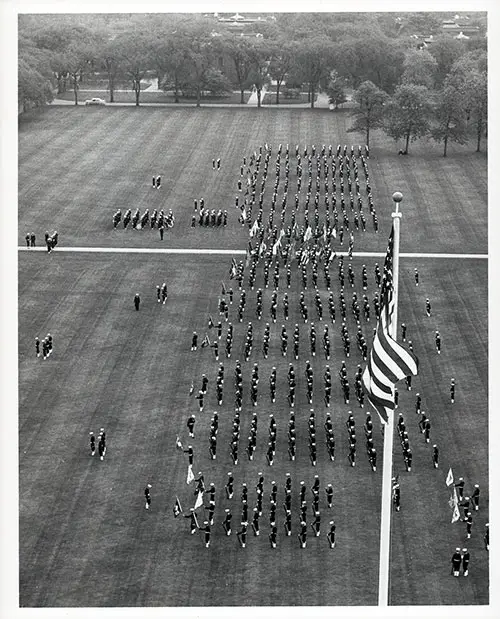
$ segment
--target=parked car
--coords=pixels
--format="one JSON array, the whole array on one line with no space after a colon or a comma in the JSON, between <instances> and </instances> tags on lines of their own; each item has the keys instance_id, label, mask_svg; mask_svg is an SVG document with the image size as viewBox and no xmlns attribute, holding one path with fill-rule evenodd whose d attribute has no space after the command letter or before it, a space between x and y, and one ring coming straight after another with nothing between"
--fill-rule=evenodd
<instances>
[{"instance_id":1,"label":"parked car","mask_svg":"<svg viewBox=\"0 0 500 619\"><path fill-rule=\"evenodd\" d=\"M106 105L105 99L104 101L103 99L96 97L93 98L85 101L85 105Z\"/></svg>"}]
</instances>

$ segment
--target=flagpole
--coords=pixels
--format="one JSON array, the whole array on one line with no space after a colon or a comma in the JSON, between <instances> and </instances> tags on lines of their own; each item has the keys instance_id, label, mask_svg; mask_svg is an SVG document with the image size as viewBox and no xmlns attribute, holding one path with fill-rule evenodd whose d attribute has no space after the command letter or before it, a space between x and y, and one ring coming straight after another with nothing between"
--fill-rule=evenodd
<instances>
[{"instance_id":1,"label":"flagpole","mask_svg":"<svg viewBox=\"0 0 500 619\"><path fill-rule=\"evenodd\" d=\"M394 427L394 411L388 413L388 420L384 427L383 469L382 478L380 547L379 570L379 593L378 606L389 606L390 584L390 575L389 570L390 566L392 498L392 470ZM403 197L400 192L395 192L392 197L395 204L395 210L392 214L394 229L393 274L393 289L394 309L390 335L397 340L398 292L400 224L401 214L398 209Z\"/></svg>"}]
</instances>

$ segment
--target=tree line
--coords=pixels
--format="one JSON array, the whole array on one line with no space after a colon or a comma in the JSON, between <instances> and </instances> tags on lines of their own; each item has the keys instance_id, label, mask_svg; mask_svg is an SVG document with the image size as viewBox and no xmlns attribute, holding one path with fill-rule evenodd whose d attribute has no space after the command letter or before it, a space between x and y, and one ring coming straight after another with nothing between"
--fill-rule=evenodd
<instances>
[{"instance_id":1,"label":"tree line","mask_svg":"<svg viewBox=\"0 0 500 619\"><path fill-rule=\"evenodd\" d=\"M128 84L134 91L136 106L140 105L142 84L145 78L155 76L162 90L172 91L175 103L188 94L201 106L204 93L220 94L238 90L243 104L245 91L255 89L260 108L263 88L273 82L277 105L283 97L306 91L312 109L319 91L326 91L335 107L345 102L349 91L354 102L352 131L363 132L369 145L371 130L382 128L394 139L404 141L403 153L407 153L411 142L427 134L443 144L445 157L450 141L464 144L473 129L478 152L487 127L487 57L485 36L480 36L464 41L439 33L439 14L409 13L401 17L392 14L302 13L284 14L259 22L256 30L235 33L212 18L192 14L126 15L20 16L19 27L18 99L22 109L52 101L54 93L73 92L75 105L79 104L79 90L96 77L104 79L111 103L118 85ZM419 49L411 32L423 30L434 35L429 49Z\"/></svg>"}]
</instances>

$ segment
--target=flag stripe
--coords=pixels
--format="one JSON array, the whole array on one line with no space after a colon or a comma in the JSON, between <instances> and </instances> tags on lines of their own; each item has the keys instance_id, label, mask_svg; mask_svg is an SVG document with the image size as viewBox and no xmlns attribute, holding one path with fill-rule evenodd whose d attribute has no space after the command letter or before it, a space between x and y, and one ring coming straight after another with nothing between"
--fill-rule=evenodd
<instances>
[{"instance_id":1,"label":"flag stripe","mask_svg":"<svg viewBox=\"0 0 500 619\"><path fill-rule=\"evenodd\" d=\"M362 381L370 402L379 414L383 421L387 422L389 413L394 410L394 389L396 382L410 375L416 375L418 371L418 360L415 355L404 348L391 337L390 332L395 309L395 301L393 287L394 226L392 226L385 258L381 291L381 312L367 365L362 376Z\"/></svg>"}]
</instances>

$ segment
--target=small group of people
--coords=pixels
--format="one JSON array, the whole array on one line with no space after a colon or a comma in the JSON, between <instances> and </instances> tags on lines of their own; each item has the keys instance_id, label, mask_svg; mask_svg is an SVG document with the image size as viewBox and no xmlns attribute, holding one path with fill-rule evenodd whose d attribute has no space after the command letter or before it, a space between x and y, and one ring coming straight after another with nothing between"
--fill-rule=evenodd
<instances>
[{"instance_id":1,"label":"small group of people","mask_svg":"<svg viewBox=\"0 0 500 619\"><path fill-rule=\"evenodd\" d=\"M157 303L165 304L167 300L168 296L168 291L166 282L163 282L162 286L158 285L156 287L156 291ZM141 298L140 293L136 293L134 297L134 306L136 311L140 311Z\"/></svg>"},{"instance_id":2,"label":"small group of people","mask_svg":"<svg viewBox=\"0 0 500 619\"><path fill-rule=\"evenodd\" d=\"M168 294L167 293L167 284L164 282L161 286L159 285L156 286L157 302L160 303L165 304L167 299Z\"/></svg>"},{"instance_id":3,"label":"small group of people","mask_svg":"<svg viewBox=\"0 0 500 619\"><path fill-rule=\"evenodd\" d=\"M46 230L45 235L45 241L47 248L47 252L50 253L56 246L58 242L58 232L54 231L51 236Z\"/></svg>"},{"instance_id":4,"label":"small group of people","mask_svg":"<svg viewBox=\"0 0 500 619\"><path fill-rule=\"evenodd\" d=\"M26 245L28 247L36 247L36 237L34 233L28 233L25 235Z\"/></svg>"},{"instance_id":5,"label":"small group of people","mask_svg":"<svg viewBox=\"0 0 500 619\"><path fill-rule=\"evenodd\" d=\"M193 213L191 220L191 227L196 227L197 224L204 227L218 227L222 226L226 228L228 219L228 214L227 210L217 210L200 207L198 216Z\"/></svg>"},{"instance_id":6,"label":"small group of people","mask_svg":"<svg viewBox=\"0 0 500 619\"><path fill-rule=\"evenodd\" d=\"M452 573L454 577L459 577L460 573L460 569L462 568L462 576L468 576L469 570L470 554L467 548L463 548L457 547L451 558L452 568Z\"/></svg>"},{"instance_id":7,"label":"small group of people","mask_svg":"<svg viewBox=\"0 0 500 619\"><path fill-rule=\"evenodd\" d=\"M39 357L41 353L43 360L47 359L53 351L53 339L52 335L48 332L47 336L40 341L39 336L35 337L35 344L36 356Z\"/></svg>"},{"instance_id":8,"label":"small group of people","mask_svg":"<svg viewBox=\"0 0 500 619\"><path fill-rule=\"evenodd\" d=\"M133 229L144 229L149 222L152 230L156 225L160 233L160 239L163 240L164 232L165 228L173 228L175 221L175 217L171 208L166 214L163 209L158 210L156 209L150 214L149 209L146 208L142 215L138 207L133 214L131 209L127 209L123 216L123 226L125 230L130 223ZM113 227L115 230L122 219L122 214L121 209L117 209L113 215Z\"/></svg>"},{"instance_id":9,"label":"small group of people","mask_svg":"<svg viewBox=\"0 0 500 619\"><path fill-rule=\"evenodd\" d=\"M104 428L100 428L100 430L97 439L97 448L100 460L103 461L106 453L106 434ZM96 452L96 438L93 431L89 432L90 438L90 450L91 456L94 456Z\"/></svg>"}]
</instances>

